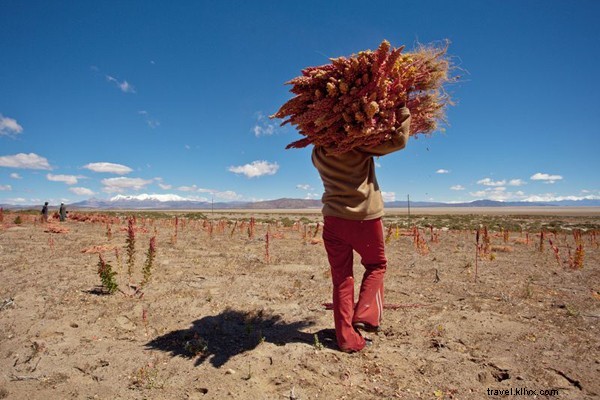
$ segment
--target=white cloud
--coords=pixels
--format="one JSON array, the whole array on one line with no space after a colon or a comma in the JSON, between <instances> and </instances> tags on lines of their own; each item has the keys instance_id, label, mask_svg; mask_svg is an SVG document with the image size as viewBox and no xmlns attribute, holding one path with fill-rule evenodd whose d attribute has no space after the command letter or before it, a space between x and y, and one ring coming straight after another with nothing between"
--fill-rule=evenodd
<instances>
[{"instance_id":1,"label":"white cloud","mask_svg":"<svg viewBox=\"0 0 600 400\"><path fill-rule=\"evenodd\" d=\"M187 186L181 186L176 189L183 192L197 192L199 188L194 184L195 185Z\"/></svg>"},{"instance_id":2,"label":"white cloud","mask_svg":"<svg viewBox=\"0 0 600 400\"><path fill-rule=\"evenodd\" d=\"M310 192L306 194L305 199L309 200L312 199L317 199L321 198L321 195L317 193L310 193Z\"/></svg>"},{"instance_id":3,"label":"white cloud","mask_svg":"<svg viewBox=\"0 0 600 400\"><path fill-rule=\"evenodd\" d=\"M10 176L11 178L16 179L22 179L22 176L17 173L11 173Z\"/></svg>"},{"instance_id":4,"label":"white cloud","mask_svg":"<svg viewBox=\"0 0 600 400\"><path fill-rule=\"evenodd\" d=\"M63 182L69 185L77 184L78 182L78 178L77 176L69 175L61 175L47 174L46 176L49 181L59 182Z\"/></svg>"},{"instance_id":5,"label":"white cloud","mask_svg":"<svg viewBox=\"0 0 600 400\"><path fill-rule=\"evenodd\" d=\"M489 178L485 178L478 181L476 182L479 184L486 186L502 186L506 185L506 180L497 181L493 181Z\"/></svg>"},{"instance_id":6,"label":"white cloud","mask_svg":"<svg viewBox=\"0 0 600 400\"><path fill-rule=\"evenodd\" d=\"M119 82L116 78L112 77L113 76L106 75L107 82L108 81L113 82L120 90L126 93L136 93L135 88L130 84L126 81Z\"/></svg>"},{"instance_id":7,"label":"white cloud","mask_svg":"<svg viewBox=\"0 0 600 400\"><path fill-rule=\"evenodd\" d=\"M531 180L538 181L544 181L542 182L547 183L551 184L563 179L563 177L559 175L551 175L544 173L536 173L530 177Z\"/></svg>"},{"instance_id":8,"label":"white cloud","mask_svg":"<svg viewBox=\"0 0 600 400\"><path fill-rule=\"evenodd\" d=\"M600 195L593 194L576 196L572 195L562 196L555 193L549 193L530 195L525 194L523 191L514 191L516 192L507 191L507 187L492 187L484 190L468 193L472 196L478 199L486 199L500 201L513 201L536 202L548 202L568 200L600 200Z\"/></svg>"},{"instance_id":9,"label":"white cloud","mask_svg":"<svg viewBox=\"0 0 600 400\"><path fill-rule=\"evenodd\" d=\"M439 169L435 172L438 174L447 174L451 171L444 169Z\"/></svg>"},{"instance_id":10,"label":"white cloud","mask_svg":"<svg viewBox=\"0 0 600 400\"><path fill-rule=\"evenodd\" d=\"M153 129L159 126L160 126L160 121L150 115L147 111L143 110L137 113L145 117L144 118L144 119L148 126Z\"/></svg>"},{"instance_id":11,"label":"white cloud","mask_svg":"<svg viewBox=\"0 0 600 400\"><path fill-rule=\"evenodd\" d=\"M0 191L10 191L12 190L12 186L10 185L0 185Z\"/></svg>"},{"instance_id":12,"label":"white cloud","mask_svg":"<svg viewBox=\"0 0 600 400\"><path fill-rule=\"evenodd\" d=\"M558 201L569 200L573 201L582 200L600 200L600 195L574 196L559 196L553 193L545 193L547 194L533 195L529 196L524 199L524 201L533 202L543 202Z\"/></svg>"},{"instance_id":13,"label":"white cloud","mask_svg":"<svg viewBox=\"0 0 600 400\"><path fill-rule=\"evenodd\" d=\"M224 191L222 192L217 192L215 193L215 197L229 201L238 200L242 200L243 196L233 191Z\"/></svg>"},{"instance_id":14,"label":"white cloud","mask_svg":"<svg viewBox=\"0 0 600 400\"><path fill-rule=\"evenodd\" d=\"M256 137L265 136L269 136L274 134L276 129L276 124L270 122L268 118L264 116L260 111L256 114L257 121L255 125L252 130Z\"/></svg>"},{"instance_id":15,"label":"white cloud","mask_svg":"<svg viewBox=\"0 0 600 400\"><path fill-rule=\"evenodd\" d=\"M478 181L476 182L479 184L486 186L491 186L496 187L508 185L509 186L521 186L526 185L526 182L520 179L512 179L507 182L505 179L497 181L493 181L493 180L489 178L485 178Z\"/></svg>"},{"instance_id":16,"label":"white cloud","mask_svg":"<svg viewBox=\"0 0 600 400\"><path fill-rule=\"evenodd\" d=\"M213 194L217 192L216 190L207 189L198 187L195 183L191 185L187 186L178 186L177 190L185 192L192 192L209 193L213 193Z\"/></svg>"},{"instance_id":17,"label":"white cloud","mask_svg":"<svg viewBox=\"0 0 600 400\"><path fill-rule=\"evenodd\" d=\"M377 168L381 168L382 166L380 163L375 161L375 167Z\"/></svg>"},{"instance_id":18,"label":"white cloud","mask_svg":"<svg viewBox=\"0 0 600 400\"><path fill-rule=\"evenodd\" d=\"M82 196L92 196L96 193L91 190L87 188L81 187L71 187L73 188L69 188L68 190L77 195Z\"/></svg>"},{"instance_id":19,"label":"white cloud","mask_svg":"<svg viewBox=\"0 0 600 400\"><path fill-rule=\"evenodd\" d=\"M301 190L310 191L314 189L309 185L307 184L299 184L295 186L297 187L296 188Z\"/></svg>"},{"instance_id":20,"label":"white cloud","mask_svg":"<svg viewBox=\"0 0 600 400\"><path fill-rule=\"evenodd\" d=\"M526 185L526 182L520 179L511 179L508 183L509 186L521 186Z\"/></svg>"},{"instance_id":21,"label":"white cloud","mask_svg":"<svg viewBox=\"0 0 600 400\"><path fill-rule=\"evenodd\" d=\"M461 185L453 185L455 186L451 186L450 189L453 190L458 191L465 190L465 187Z\"/></svg>"},{"instance_id":22,"label":"white cloud","mask_svg":"<svg viewBox=\"0 0 600 400\"><path fill-rule=\"evenodd\" d=\"M104 179L100 182L104 185L103 191L107 193L121 193L127 190L141 190L147 185L153 182L152 180L146 180L139 178L133 178L120 177L116 178L112 178Z\"/></svg>"},{"instance_id":23,"label":"white cloud","mask_svg":"<svg viewBox=\"0 0 600 400\"><path fill-rule=\"evenodd\" d=\"M391 202L396 200L396 197L395 192L383 192L382 190L381 194L384 202Z\"/></svg>"},{"instance_id":24,"label":"white cloud","mask_svg":"<svg viewBox=\"0 0 600 400\"><path fill-rule=\"evenodd\" d=\"M0 167L5 167L18 168L29 169L50 170L52 169L48 162L46 158L40 156L34 153L24 154L26 153L20 153L15 155L9 156L0 156Z\"/></svg>"},{"instance_id":25,"label":"white cloud","mask_svg":"<svg viewBox=\"0 0 600 400\"><path fill-rule=\"evenodd\" d=\"M204 193L210 193L214 198L221 199L229 201L238 200L242 200L243 196L235 192L230 190L224 191L215 190L213 189L201 188L194 184L190 186L181 186L176 189L183 192ZM206 197L190 197L189 200L203 201L207 201Z\"/></svg>"},{"instance_id":26,"label":"white cloud","mask_svg":"<svg viewBox=\"0 0 600 400\"><path fill-rule=\"evenodd\" d=\"M8 198L4 201L8 204L24 204L28 202L27 199L23 198ZM33 203L32 201L31 203ZM37 201L36 202L37 204Z\"/></svg>"},{"instance_id":27,"label":"white cloud","mask_svg":"<svg viewBox=\"0 0 600 400\"><path fill-rule=\"evenodd\" d=\"M274 126L272 125L267 125L266 127L258 125L253 126L253 131L256 137L263 136L268 136L273 135L274 131Z\"/></svg>"},{"instance_id":28,"label":"white cloud","mask_svg":"<svg viewBox=\"0 0 600 400\"><path fill-rule=\"evenodd\" d=\"M159 187L164 190L170 190L172 187L172 185L167 184L163 183L163 178L159 177L155 177L154 180L155 181L156 181Z\"/></svg>"},{"instance_id":29,"label":"white cloud","mask_svg":"<svg viewBox=\"0 0 600 400\"><path fill-rule=\"evenodd\" d=\"M490 193L502 193L506 192L506 187L493 187L495 188L490 188L483 190L474 192L470 192L470 195L476 197L480 197Z\"/></svg>"},{"instance_id":30,"label":"white cloud","mask_svg":"<svg viewBox=\"0 0 600 400\"><path fill-rule=\"evenodd\" d=\"M88 169L95 172L107 173L111 173L119 175L124 175L129 173L133 171L132 169L124 165L106 162L98 162L96 163L90 163L82 167L83 168Z\"/></svg>"},{"instance_id":31,"label":"white cloud","mask_svg":"<svg viewBox=\"0 0 600 400\"><path fill-rule=\"evenodd\" d=\"M187 198L187 200L201 202L208 202L212 200L213 199L208 199L207 197L197 196L191 196Z\"/></svg>"},{"instance_id":32,"label":"white cloud","mask_svg":"<svg viewBox=\"0 0 600 400\"><path fill-rule=\"evenodd\" d=\"M516 201L525 199L526 197L525 193L521 191L511 192L507 191L505 187L493 187L481 191L471 192L469 194L474 197L478 199L486 199L498 201Z\"/></svg>"},{"instance_id":33,"label":"white cloud","mask_svg":"<svg viewBox=\"0 0 600 400\"><path fill-rule=\"evenodd\" d=\"M20 134L23 130L22 126L14 119L6 117L4 117L0 113L0 136L10 136Z\"/></svg>"},{"instance_id":34,"label":"white cloud","mask_svg":"<svg viewBox=\"0 0 600 400\"><path fill-rule=\"evenodd\" d=\"M278 170L280 166L276 163L272 163L265 161L254 161L254 162L240 166L233 166L229 167L229 171L238 174L242 174L249 178L258 177L265 175L274 175Z\"/></svg>"}]
</instances>

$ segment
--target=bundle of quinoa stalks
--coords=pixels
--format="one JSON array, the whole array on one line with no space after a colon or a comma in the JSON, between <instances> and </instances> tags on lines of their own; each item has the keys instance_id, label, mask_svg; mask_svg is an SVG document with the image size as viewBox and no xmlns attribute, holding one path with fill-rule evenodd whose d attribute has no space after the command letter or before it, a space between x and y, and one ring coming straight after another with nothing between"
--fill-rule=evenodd
<instances>
[{"instance_id":1,"label":"bundle of quinoa stalks","mask_svg":"<svg viewBox=\"0 0 600 400\"><path fill-rule=\"evenodd\" d=\"M289 144L286 148L303 148L310 144L328 147L332 153L344 153L357 147L377 145L389 139L400 125L400 111L405 105L411 112L410 135L429 134L438 129L438 124L445 122L445 113L447 106L453 103L444 89L444 85L456 79L449 76L451 64L446 54L448 44L420 46L413 52L403 52L404 46L394 49L385 39L375 51L367 50L351 56L331 59L330 64L303 69L301 75L286 83L293 87L289 90L297 96L286 102L272 118L284 119L281 125L290 124L295 126L304 138Z\"/></svg>"}]
</instances>

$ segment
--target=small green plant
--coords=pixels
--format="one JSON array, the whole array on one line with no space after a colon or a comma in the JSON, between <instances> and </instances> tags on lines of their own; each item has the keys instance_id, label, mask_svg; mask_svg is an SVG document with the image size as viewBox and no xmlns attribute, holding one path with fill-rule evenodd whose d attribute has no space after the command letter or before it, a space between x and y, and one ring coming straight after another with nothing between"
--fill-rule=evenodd
<instances>
[{"instance_id":1,"label":"small green plant","mask_svg":"<svg viewBox=\"0 0 600 400\"><path fill-rule=\"evenodd\" d=\"M195 332L192 338L184 343L184 350L193 357L198 356L196 355L202 354L208 350L208 343L201 337Z\"/></svg>"},{"instance_id":2,"label":"small green plant","mask_svg":"<svg viewBox=\"0 0 600 400\"><path fill-rule=\"evenodd\" d=\"M324 347L322 343L320 342L317 334L314 334L313 337L314 337L314 341L313 346L318 350L322 350Z\"/></svg>"},{"instance_id":3,"label":"small green plant","mask_svg":"<svg viewBox=\"0 0 600 400\"><path fill-rule=\"evenodd\" d=\"M281 223L283 227L288 228L293 227L295 223L294 221L287 217L282 217L284 218L280 219L280 223Z\"/></svg>"},{"instance_id":4,"label":"small green plant","mask_svg":"<svg viewBox=\"0 0 600 400\"><path fill-rule=\"evenodd\" d=\"M158 382L158 370L154 363L148 363L148 365L142 367L137 370L132 378L131 387L133 389L162 389L164 386L164 382Z\"/></svg>"},{"instance_id":5,"label":"small green plant","mask_svg":"<svg viewBox=\"0 0 600 400\"><path fill-rule=\"evenodd\" d=\"M101 280L103 290L109 294L113 294L118 288L115 278L116 272L112 270L112 266L110 264L106 263L101 253L99 255L98 270L98 274Z\"/></svg>"},{"instance_id":6,"label":"small green plant","mask_svg":"<svg viewBox=\"0 0 600 400\"><path fill-rule=\"evenodd\" d=\"M567 311L567 315L571 317L576 317L580 315L580 314L579 310L575 307L571 305L567 304L565 307Z\"/></svg>"},{"instance_id":7,"label":"small green plant","mask_svg":"<svg viewBox=\"0 0 600 400\"><path fill-rule=\"evenodd\" d=\"M14 220L14 224L19 225L23 223L22 219L20 215L18 215Z\"/></svg>"}]
</instances>

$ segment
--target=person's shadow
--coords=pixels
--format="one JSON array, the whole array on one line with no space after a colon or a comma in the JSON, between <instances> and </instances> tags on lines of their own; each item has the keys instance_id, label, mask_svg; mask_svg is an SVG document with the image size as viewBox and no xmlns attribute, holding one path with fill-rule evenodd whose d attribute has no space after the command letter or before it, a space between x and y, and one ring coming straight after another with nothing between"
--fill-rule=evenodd
<instances>
[{"instance_id":1,"label":"person's shadow","mask_svg":"<svg viewBox=\"0 0 600 400\"><path fill-rule=\"evenodd\" d=\"M302 321L290 323L283 322L281 316L275 315L265 315L262 311L256 312L249 312L227 309L220 314L213 316L207 316L193 322L189 329L177 330L156 338L146 344L148 348L161 350L170 353L173 357L178 356L190 359L198 357L195 364L197 366L208 360L215 367L222 367L231 357L255 349L261 342L267 342L282 346L296 342L305 343L309 346L337 349L334 329L326 329L313 333L308 333L300 330L314 325L314 321Z\"/></svg>"}]
</instances>

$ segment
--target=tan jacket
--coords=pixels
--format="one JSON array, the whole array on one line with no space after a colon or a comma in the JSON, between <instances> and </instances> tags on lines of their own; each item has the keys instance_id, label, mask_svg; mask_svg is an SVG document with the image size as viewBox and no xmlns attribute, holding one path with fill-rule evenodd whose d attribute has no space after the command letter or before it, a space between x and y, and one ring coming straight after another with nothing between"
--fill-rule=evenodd
<instances>
[{"instance_id":1,"label":"tan jacket","mask_svg":"<svg viewBox=\"0 0 600 400\"><path fill-rule=\"evenodd\" d=\"M322 212L324 216L332 216L354 220L366 220L378 218L383 215L383 201L380 189L375 174L374 156L382 156L404 148L408 140L410 124L410 113L407 107L401 110L403 120L399 128L390 140L376 146L357 148L342 154L329 154L327 148L320 146L315 146L312 153L312 162L320 174L324 187L324 193L322 197L323 207Z\"/></svg>"}]
</instances>

